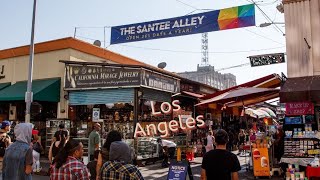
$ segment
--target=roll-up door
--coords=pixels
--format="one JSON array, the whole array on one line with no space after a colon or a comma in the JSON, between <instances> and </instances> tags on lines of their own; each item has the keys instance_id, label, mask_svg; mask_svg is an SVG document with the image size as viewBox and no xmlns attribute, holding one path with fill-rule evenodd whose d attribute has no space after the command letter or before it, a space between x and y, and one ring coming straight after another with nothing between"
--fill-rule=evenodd
<instances>
[{"instance_id":1,"label":"roll-up door","mask_svg":"<svg viewBox=\"0 0 320 180\"><path fill-rule=\"evenodd\" d=\"M171 102L171 93L161 91L145 88L142 89L143 94L142 99L153 101L162 102Z\"/></svg>"},{"instance_id":2,"label":"roll-up door","mask_svg":"<svg viewBox=\"0 0 320 180\"><path fill-rule=\"evenodd\" d=\"M102 104L112 103L123 102L133 102L134 100L134 89L132 88L125 88L121 89L105 89L95 90L75 91L70 91L69 94L69 104L72 105L81 105Z\"/></svg>"}]
</instances>

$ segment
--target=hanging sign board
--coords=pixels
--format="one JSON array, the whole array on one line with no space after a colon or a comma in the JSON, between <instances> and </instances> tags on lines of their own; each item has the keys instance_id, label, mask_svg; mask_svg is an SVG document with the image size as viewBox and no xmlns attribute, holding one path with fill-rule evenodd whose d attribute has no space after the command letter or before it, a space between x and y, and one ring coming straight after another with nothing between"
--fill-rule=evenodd
<instances>
[{"instance_id":1,"label":"hanging sign board","mask_svg":"<svg viewBox=\"0 0 320 180\"><path fill-rule=\"evenodd\" d=\"M313 103L309 102L292 102L290 103L286 103L285 108L286 106L286 115L294 116L299 115L315 114L314 113L314 107Z\"/></svg>"},{"instance_id":2,"label":"hanging sign board","mask_svg":"<svg viewBox=\"0 0 320 180\"><path fill-rule=\"evenodd\" d=\"M273 54L268 54L252 56L249 56L251 67L261 66L275 64L281 63L285 63L285 57L284 53L275 53Z\"/></svg>"},{"instance_id":3,"label":"hanging sign board","mask_svg":"<svg viewBox=\"0 0 320 180\"><path fill-rule=\"evenodd\" d=\"M215 31L237 28L246 27L255 25L255 11L254 4L245 5L218 10L197 14L195 14L184 16L167 19L153 21L140 23L126 25L111 27L111 44L125 43L130 42L154 39L173 37L194 34Z\"/></svg>"}]
</instances>

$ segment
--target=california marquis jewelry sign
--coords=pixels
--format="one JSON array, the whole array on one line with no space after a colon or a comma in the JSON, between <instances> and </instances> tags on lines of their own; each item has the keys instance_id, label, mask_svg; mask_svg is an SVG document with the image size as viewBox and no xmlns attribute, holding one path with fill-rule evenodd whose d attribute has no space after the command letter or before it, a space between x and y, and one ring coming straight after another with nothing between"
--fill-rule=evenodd
<instances>
[{"instance_id":1,"label":"california marquis jewelry sign","mask_svg":"<svg viewBox=\"0 0 320 180\"><path fill-rule=\"evenodd\" d=\"M75 90L88 89L107 88L130 87L140 87L140 86L167 92L176 93L180 92L180 83L179 79L168 76L161 73L156 73L142 68L124 67L119 67L110 65L108 66L93 66L83 65L65 64L65 82L64 86L65 90Z\"/></svg>"}]
</instances>

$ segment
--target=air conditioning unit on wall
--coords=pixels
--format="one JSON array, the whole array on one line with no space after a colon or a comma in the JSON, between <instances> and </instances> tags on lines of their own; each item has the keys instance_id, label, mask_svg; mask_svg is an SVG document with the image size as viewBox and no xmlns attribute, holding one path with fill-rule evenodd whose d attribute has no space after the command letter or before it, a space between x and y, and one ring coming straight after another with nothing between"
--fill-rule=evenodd
<instances>
[{"instance_id":1,"label":"air conditioning unit on wall","mask_svg":"<svg viewBox=\"0 0 320 180\"><path fill-rule=\"evenodd\" d=\"M16 106L12 106L10 103L9 114L9 120L16 120L17 116L16 110Z\"/></svg>"}]
</instances>

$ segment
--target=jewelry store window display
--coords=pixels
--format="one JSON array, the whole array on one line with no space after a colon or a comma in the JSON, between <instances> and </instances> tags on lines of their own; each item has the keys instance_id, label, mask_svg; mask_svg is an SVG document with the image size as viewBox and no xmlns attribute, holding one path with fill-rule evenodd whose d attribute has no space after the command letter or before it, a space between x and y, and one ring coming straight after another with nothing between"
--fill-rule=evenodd
<instances>
[{"instance_id":1,"label":"jewelry store window display","mask_svg":"<svg viewBox=\"0 0 320 180\"><path fill-rule=\"evenodd\" d=\"M101 116L102 119L104 119L104 131L102 132L108 132L112 130L116 130L122 134L123 139L132 139L134 130L133 127L134 114L133 109L133 104L131 103L108 103L110 104L100 105ZM102 136L104 137L107 135L105 134Z\"/></svg>"}]
</instances>

